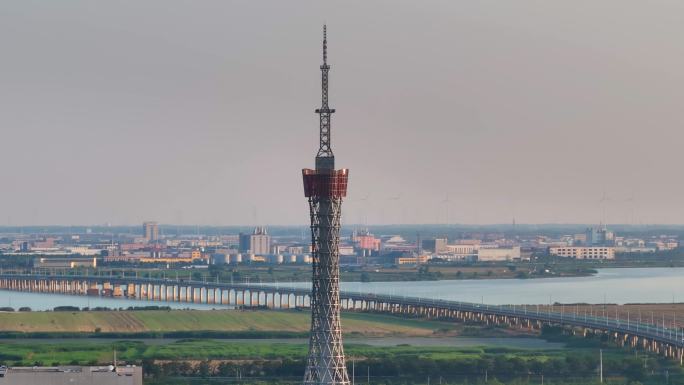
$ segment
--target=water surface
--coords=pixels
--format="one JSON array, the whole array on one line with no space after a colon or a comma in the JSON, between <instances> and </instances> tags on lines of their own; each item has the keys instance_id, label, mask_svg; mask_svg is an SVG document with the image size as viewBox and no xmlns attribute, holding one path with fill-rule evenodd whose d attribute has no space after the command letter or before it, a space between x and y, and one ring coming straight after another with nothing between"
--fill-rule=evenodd
<instances>
[{"instance_id":1,"label":"water surface","mask_svg":"<svg viewBox=\"0 0 684 385\"><path fill-rule=\"evenodd\" d=\"M342 290L401 296L416 296L428 298L443 299L492 304L546 304L550 302L575 303L603 303L604 299L609 303L659 303L684 302L684 268L613 268L600 270L595 276L533 279L493 279L395 282L341 282ZM58 306L62 306L126 308L130 306L165 305L178 309L186 308L197 309L225 309L230 307L223 305L204 305L200 304L155 302L136 300L5 291L0 291L0 306L20 307L27 306L35 310L46 310ZM311 283L282 283L278 286L309 288Z\"/></svg>"}]
</instances>

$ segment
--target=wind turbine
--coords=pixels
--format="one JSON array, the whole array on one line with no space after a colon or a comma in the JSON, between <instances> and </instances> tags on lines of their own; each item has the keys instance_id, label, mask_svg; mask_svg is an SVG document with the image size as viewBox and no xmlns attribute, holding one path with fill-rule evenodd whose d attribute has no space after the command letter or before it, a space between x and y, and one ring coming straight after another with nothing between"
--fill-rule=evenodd
<instances>
[{"instance_id":1,"label":"wind turbine","mask_svg":"<svg viewBox=\"0 0 684 385\"><path fill-rule=\"evenodd\" d=\"M367 193L363 198L359 198L359 201L364 202L362 203L363 219L363 223L366 228L368 225L367 211L368 209L367 204L369 199L370 193Z\"/></svg>"},{"instance_id":2,"label":"wind turbine","mask_svg":"<svg viewBox=\"0 0 684 385\"><path fill-rule=\"evenodd\" d=\"M448 226L450 223L449 211L450 205L450 199L449 195L450 195L449 191L447 190L446 194L446 198L441 202L444 203L446 207L446 225Z\"/></svg>"},{"instance_id":3,"label":"wind turbine","mask_svg":"<svg viewBox=\"0 0 684 385\"><path fill-rule=\"evenodd\" d=\"M401 193L400 193L396 196L392 196L387 198L388 201L393 202L398 202L401 198ZM396 205L391 204L390 209L394 211L395 207L394 206ZM398 210L401 208L397 207L395 208ZM396 222L395 224L397 224Z\"/></svg>"},{"instance_id":4,"label":"wind turbine","mask_svg":"<svg viewBox=\"0 0 684 385\"><path fill-rule=\"evenodd\" d=\"M635 214L635 207L634 200L635 202L634 192L632 192L630 196L626 199L630 207L630 221L632 225L636 225Z\"/></svg>"},{"instance_id":5,"label":"wind turbine","mask_svg":"<svg viewBox=\"0 0 684 385\"><path fill-rule=\"evenodd\" d=\"M612 201L611 200L611 198L607 196L605 190L604 190L601 198L598 203L602 206L602 215L601 224L606 227L606 202Z\"/></svg>"}]
</instances>

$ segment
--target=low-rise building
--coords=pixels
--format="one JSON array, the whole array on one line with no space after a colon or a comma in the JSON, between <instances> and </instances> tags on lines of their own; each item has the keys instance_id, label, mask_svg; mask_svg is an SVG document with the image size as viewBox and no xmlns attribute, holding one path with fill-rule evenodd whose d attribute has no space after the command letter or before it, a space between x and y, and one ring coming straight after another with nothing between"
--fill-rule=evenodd
<instances>
[{"instance_id":1,"label":"low-rise building","mask_svg":"<svg viewBox=\"0 0 684 385\"><path fill-rule=\"evenodd\" d=\"M412 265L428 263L427 262L429 258L428 255L421 255L419 256L406 256L395 258L395 264L398 265Z\"/></svg>"},{"instance_id":2,"label":"low-rise building","mask_svg":"<svg viewBox=\"0 0 684 385\"><path fill-rule=\"evenodd\" d=\"M67 366L63 367L0 367L0 384L13 385L36 385L40 384L61 385L142 385L142 367L136 366L122 366L116 367L112 366L96 367Z\"/></svg>"},{"instance_id":3,"label":"low-rise building","mask_svg":"<svg viewBox=\"0 0 684 385\"><path fill-rule=\"evenodd\" d=\"M611 260L615 258L615 248L606 246L567 246L563 247L553 247L549 248L549 253L552 255L563 257L578 259L606 259Z\"/></svg>"},{"instance_id":4,"label":"low-rise building","mask_svg":"<svg viewBox=\"0 0 684 385\"><path fill-rule=\"evenodd\" d=\"M615 253L632 253L643 254L654 253L658 250L654 247L628 247L616 246L615 249Z\"/></svg>"},{"instance_id":5,"label":"low-rise building","mask_svg":"<svg viewBox=\"0 0 684 385\"><path fill-rule=\"evenodd\" d=\"M434 239L423 240L421 245L423 250L429 251L437 254L441 254L447 252L447 247L448 243L446 238L436 238Z\"/></svg>"},{"instance_id":6,"label":"low-rise building","mask_svg":"<svg viewBox=\"0 0 684 385\"><path fill-rule=\"evenodd\" d=\"M348 245L342 246L343 245L339 246L339 255L342 256L352 256L356 255L356 250L355 252L354 246L346 246Z\"/></svg>"},{"instance_id":7,"label":"low-rise building","mask_svg":"<svg viewBox=\"0 0 684 385\"><path fill-rule=\"evenodd\" d=\"M493 261L505 261L520 260L521 256L520 248L518 245L513 247L480 247L477 251L477 260L486 262Z\"/></svg>"},{"instance_id":8,"label":"low-rise building","mask_svg":"<svg viewBox=\"0 0 684 385\"><path fill-rule=\"evenodd\" d=\"M97 267L97 258L69 257L42 257L34 259L34 267L39 268L63 268L72 269L78 267L91 267L93 268Z\"/></svg>"},{"instance_id":9,"label":"low-rise building","mask_svg":"<svg viewBox=\"0 0 684 385\"><path fill-rule=\"evenodd\" d=\"M474 259L477 255L479 247L479 243L477 244L461 244L447 245L446 248L447 248L446 252L450 255L450 259L459 260L465 260Z\"/></svg>"}]
</instances>

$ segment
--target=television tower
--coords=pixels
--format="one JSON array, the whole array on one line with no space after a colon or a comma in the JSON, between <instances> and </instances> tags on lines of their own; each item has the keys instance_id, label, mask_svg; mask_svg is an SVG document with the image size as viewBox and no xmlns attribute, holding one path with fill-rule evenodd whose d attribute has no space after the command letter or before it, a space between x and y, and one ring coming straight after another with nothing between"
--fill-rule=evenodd
<instances>
[{"instance_id":1,"label":"television tower","mask_svg":"<svg viewBox=\"0 0 684 385\"><path fill-rule=\"evenodd\" d=\"M327 41L326 26L323 28L323 63L320 67L322 76L322 106L315 111L320 116L320 146L315 159L315 169L302 169L305 196L309 199L313 261L312 292L310 299L312 317L308 359L303 384L308 385L350 384L345 361L340 320L339 277L339 235L342 198L346 196L348 169L335 170L331 141L330 117L336 111L328 106L328 74L330 67L327 63Z\"/></svg>"}]
</instances>

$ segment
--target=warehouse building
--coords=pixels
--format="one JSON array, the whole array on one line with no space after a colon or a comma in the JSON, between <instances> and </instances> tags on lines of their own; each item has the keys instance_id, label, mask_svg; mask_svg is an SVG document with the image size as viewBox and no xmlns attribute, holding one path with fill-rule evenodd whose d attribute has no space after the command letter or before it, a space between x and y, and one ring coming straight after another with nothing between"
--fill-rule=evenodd
<instances>
[{"instance_id":1,"label":"warehouse building","mask_svg":"<svg viewBox=\"0 0 684 385\"><path fill-rule=\"evenodd\" d=\"M97 366L93 367L83 366L66 366L62 367L0 367L0 385L36 385L40 384L59 385L142 385L142 367L138 366Z\"/></svg>"}]
</instances>

